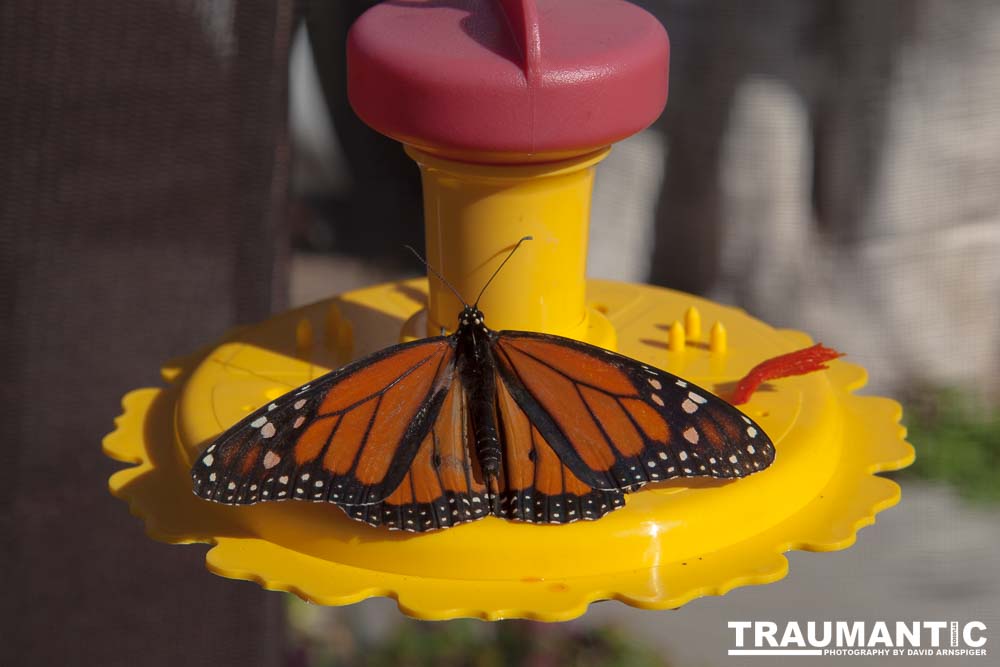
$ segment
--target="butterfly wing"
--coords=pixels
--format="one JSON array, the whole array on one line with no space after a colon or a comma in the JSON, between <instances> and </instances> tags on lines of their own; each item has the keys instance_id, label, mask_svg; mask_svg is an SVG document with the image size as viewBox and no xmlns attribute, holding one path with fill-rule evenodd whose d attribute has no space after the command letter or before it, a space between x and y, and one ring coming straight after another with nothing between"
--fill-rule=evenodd
<instances>
[{"instance_id":1,"label":"butterfly wing","mask_svg":"<svg viewBox=\"0 0 1000 667\"><path fill-rule=\"evenodd\" d=\"M478 463L470 448L469 425L465 392L460 381L455 378L448 390L436 419L423 439L402 482L391 495L381 503L366 506L344 507L349 516L376 526L381 525L413 532L421 532L449 527L483 518L489 514L489 502Z\"/></svg>"},{"instance_id":2,"label":"butterfly wing","mask_svg":"<svg viewBox=\"0 0 1000 667\"><path fill-rule=\"evenodd\" d=\"M293 498L334 503L355 513L359 506L375 505L389 497L410 474L410 467L445 403L454 380L454 339L439 337L391 347L306 384L254 412L221 435L198 456L191 469L195 494L203 498L227 504L250 504L261 501Z\"/></svg>"},{"instance_id":3,"label":"butterfly wing","mask_svg":"<svg viewBox=\"0 0 1000 667\"><path fill-rule=\"evenodd\" d=\"M678 477L701 476L724 478L742 477L767 467L774 460L774 446L760 427L732 405L689 382L625 356L570 339L528 332L505 331L496 333L492 347L504 389L559 460L580 483L596 491L633 490L646 483ZM508 438L507 446L516 449L505 457L508 462L519 455L517 442ZM502 413L512 409L501 402Z\"/></svg>"},{"instance_id":4,"label":"butterfly wing","mask_svg":"<svg viewBox=\"0 0 1000 667\"><path fill-rule=\"evenodd\" d=\"M497 382L499 416L504 445L502 477L500 481L500 514L506 518L533 523L567 523L582 519L596 519L624 504L623 491L596 489L584 482L563 462L545 437L513 397L505 382Z\"/></svg>"}]
</instances>

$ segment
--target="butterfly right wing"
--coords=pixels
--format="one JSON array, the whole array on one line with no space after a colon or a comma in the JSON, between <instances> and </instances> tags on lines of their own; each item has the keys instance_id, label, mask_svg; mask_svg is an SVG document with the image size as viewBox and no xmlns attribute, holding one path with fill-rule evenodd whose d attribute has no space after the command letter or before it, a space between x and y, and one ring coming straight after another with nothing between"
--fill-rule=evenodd
<instances>
[{"instance_id":1,"label":"butterfly right wing","mask_svg":"<svg viewBox=\"0 0 1000 667\"><path fill-rule=\"evenodd\" d=\"M633 359L571 339L531 332L503 331L495 334L493 349L499 377L516 404L576 478L594 490L632 491L647 483L682 477L704 476L720 478L742 477L768 467L774 459L774 445L758 425L732 405L687 381Z\"/></svg>"},{"instance_id":2,"label":"butterfly right wing","mask_svg":"<svg viewBox=\"0 0 1000 667\"><path fill-rule=\"evenodd\" d=\"M624 505L623 491L615 489L596 489L580 480L563 462L511 394L506 383L497 381L499 415L504 444L502 478L500 482L500 514L506 518L533 523L570 523L579 520L594 520Z\"/></svg>"}]
</instances>

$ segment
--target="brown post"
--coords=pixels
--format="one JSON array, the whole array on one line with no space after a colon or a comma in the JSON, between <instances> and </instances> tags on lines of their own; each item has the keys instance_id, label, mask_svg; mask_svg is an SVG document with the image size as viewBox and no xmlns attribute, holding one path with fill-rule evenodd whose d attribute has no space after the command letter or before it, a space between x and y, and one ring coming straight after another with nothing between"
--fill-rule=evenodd
<instances>
[{"instance_id":1,"label":"brown post","mask_svg":"<svg viewBox=\"0 0 1000 667\"><path fill-rule=\"evenodd\" d=\"M146 538L141 522L107 492L107 477L119 466L102 456L99 442L120 410L120 396L133 387L158 384L158 364L215 338L234 323L255 321L283 304L285 247L286 77L292 1L245 3L127 3L6 1L0 7L0 391L3 418L0 465L0 575L3 581L0 606L5 665L277 665L283 648L281 596L210 575L203 565L205 546L169 547Z\"/></svg>"}]
</instances>

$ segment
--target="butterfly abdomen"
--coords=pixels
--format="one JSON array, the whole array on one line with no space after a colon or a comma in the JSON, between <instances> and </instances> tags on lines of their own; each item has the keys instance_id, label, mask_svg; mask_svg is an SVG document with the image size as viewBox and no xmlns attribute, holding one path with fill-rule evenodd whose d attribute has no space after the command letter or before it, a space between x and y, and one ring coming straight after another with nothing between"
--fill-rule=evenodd
<instances>
[{"instance_id":1,"label":"butterfly abdomen","mask_svg":"<svg viewBox=\"0 0 1000 667\"><path fill-rule=\"evenodd\" d=\"M498 513L498 478L500 474L502 453L496 409L497 397L495 365L490 348L489 332L484 326L464 325L459 328L456 354L461 383L467 395L468 412L475 452L493 504L493 513Z\"/></svg>"}]
</instances>

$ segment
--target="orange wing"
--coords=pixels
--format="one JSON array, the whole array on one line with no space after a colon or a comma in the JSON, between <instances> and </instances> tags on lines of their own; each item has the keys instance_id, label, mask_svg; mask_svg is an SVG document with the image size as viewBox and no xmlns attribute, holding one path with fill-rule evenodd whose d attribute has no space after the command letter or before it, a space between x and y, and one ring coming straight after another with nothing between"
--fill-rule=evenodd
<instances>
[{"instance_id":1,"label":"orange wing","mask_svg":"<svg viewBox=\"0 0 1000 667\"><path fill-rule=\"evenodd\" d=\"M421 532L448 527L484 518L490 513L489 501L478 464L469 444L472 440L468 433L469 424L467 416L465 391L458 380L452 382L436 420L421 442L418 451L401 483L392 495L380 503L367 506L344 507L349 516L376 526L381 525L413 532Z\"/></svg>"},{"instance_id":2,"label":"orange wing","mask_svg":"<svg viewBox=\"0 0 1000 667\"><path fill-rule=\"evenodd\" d=\"M391 347L305 385L259 409L222 434L199 455L192 468L194 492L202 498L228 504L250 504L261 501L293 498L315 501L330 501L355 513L358 506L375 506L388 498L411 475L409 471L449 395L453 384L455 355L452 339L439 337Z\"/></svg>"},{"instance_id":3,"label":"orange wing","mask_svg":"<svg viewBox=\"0 0 1000 667\"><path fill-rule=\"evenodd\" d=\"M580 520L596 519L624 505L623 492L616 490L596 490L576 476L573 471L562 462L556 452L512 396L505 383L498 381L498 405L504 442L503 469L500 492L500 514L506 518L534 523L568 523Z\"/></svg>"},{"instance_id":4,"label":"orange wing","mask_svg":"<svg viewBox=\"0 0 1000 667\"><path fill-rule=\"evenodd\" d=\"M741 477L767 467L774 460L774 446L759 426L732 405L687 381L624 356L567 338L524 332L506 331L497 333L493 346L499 375L512 401L500 405L505 417L516 408L532 424L532 437L542 436L553 453L579 483L596 491L633 490L646 483L684 476ZM508 466L517 456L522 445L508 436Z\"/></svg>"}]
</instances>

